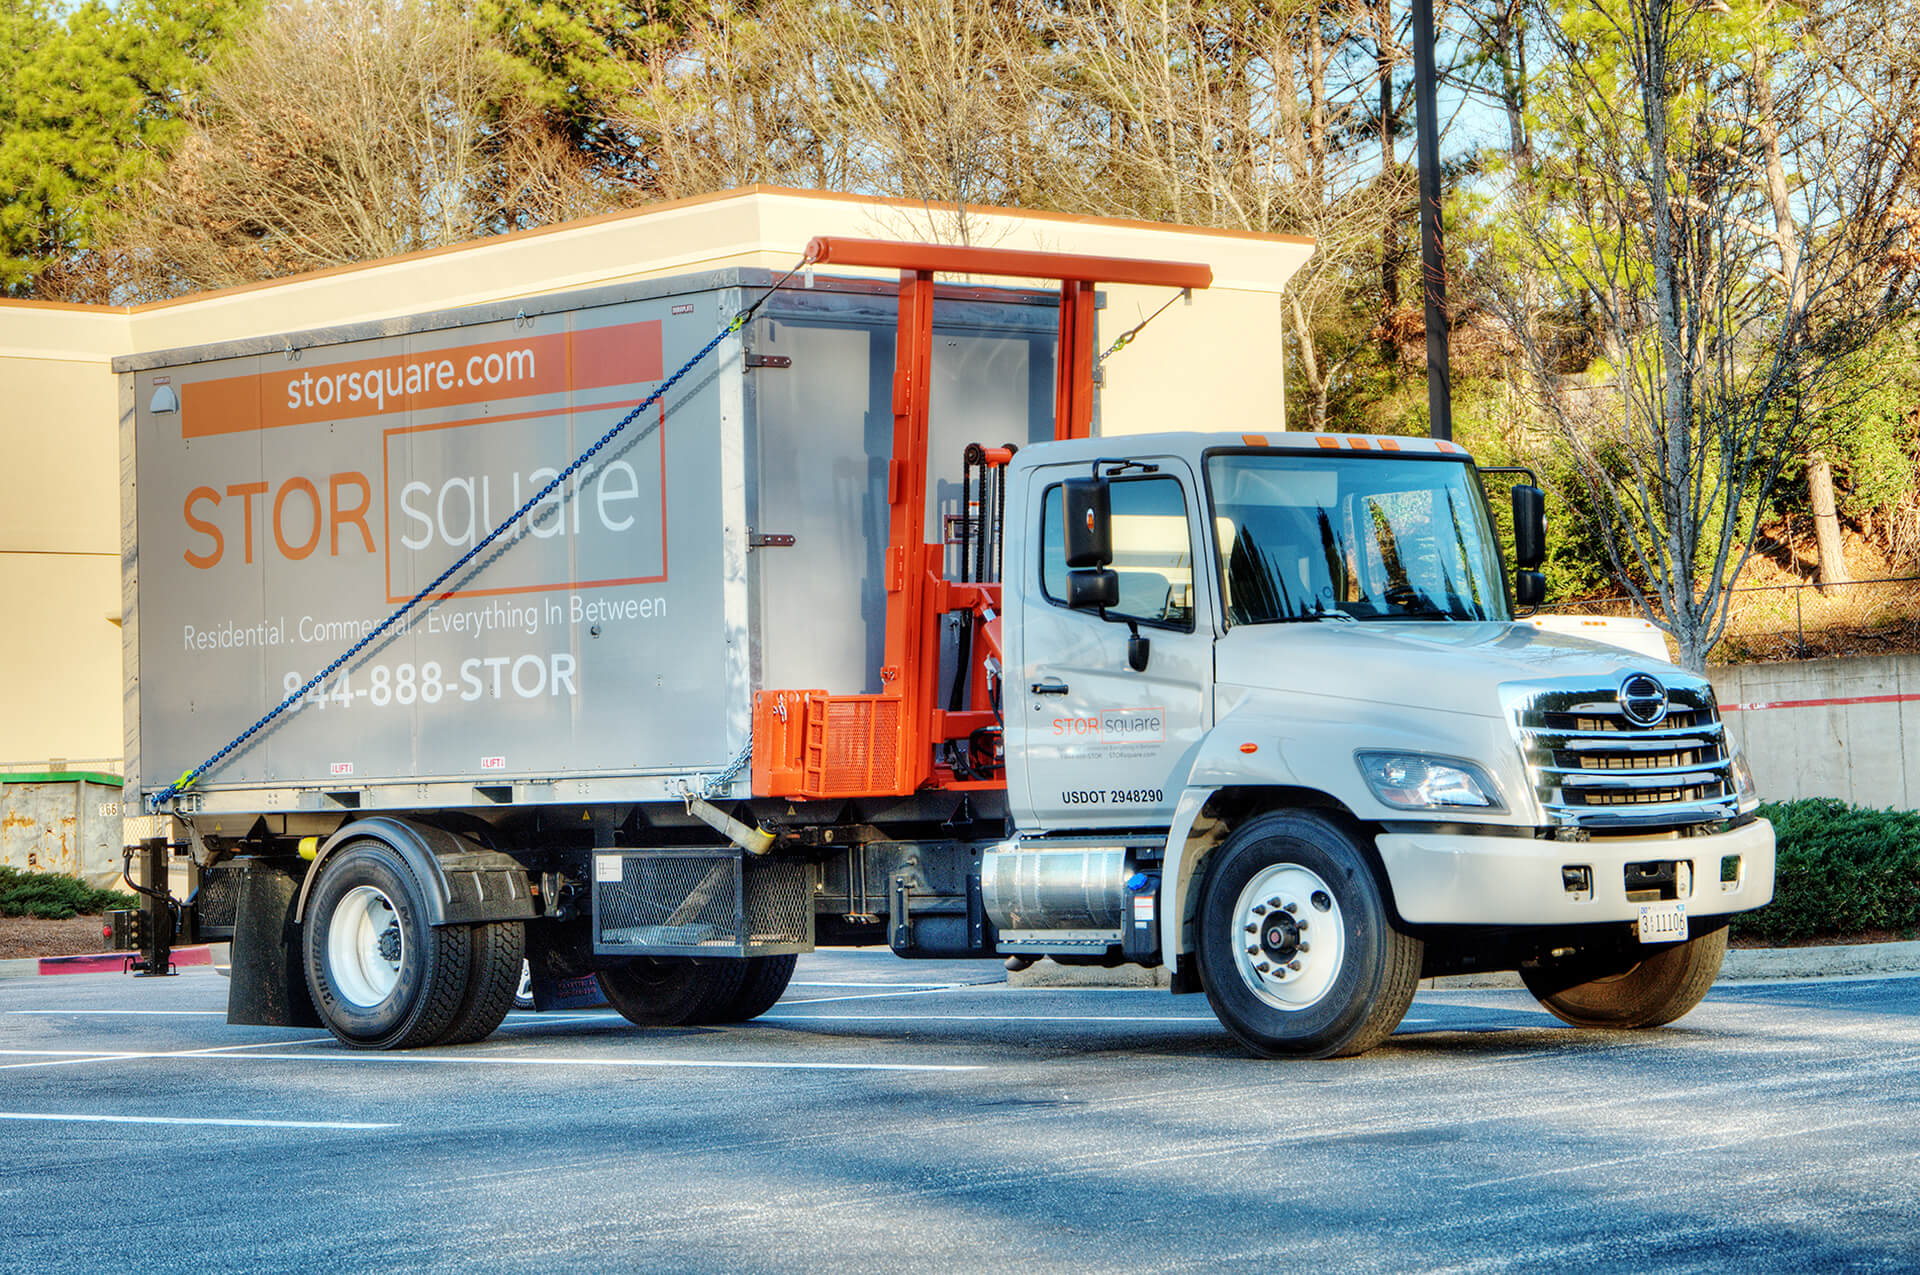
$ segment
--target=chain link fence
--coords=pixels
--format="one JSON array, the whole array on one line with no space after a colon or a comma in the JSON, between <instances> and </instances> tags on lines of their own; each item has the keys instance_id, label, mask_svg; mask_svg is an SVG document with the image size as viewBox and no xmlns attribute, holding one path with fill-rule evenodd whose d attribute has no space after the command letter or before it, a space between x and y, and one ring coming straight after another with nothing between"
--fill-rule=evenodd
<instances>
[{"instance_id":1,"label":"chain link fence","mask_svg":"<svg viewBox=\"0 0 1920 1275\"><path fill-rule=\"evenodd\" d=\"M1883 577L1822 585L1814 581L1735 588L1729 625L1712 655L1714 662L1760 662L1920 651L1920 577ZM1545 608L1556 613L1616 616L1640 614L1632 599L1622 595L1555 604Z\"/></svg>"}]
</instances>

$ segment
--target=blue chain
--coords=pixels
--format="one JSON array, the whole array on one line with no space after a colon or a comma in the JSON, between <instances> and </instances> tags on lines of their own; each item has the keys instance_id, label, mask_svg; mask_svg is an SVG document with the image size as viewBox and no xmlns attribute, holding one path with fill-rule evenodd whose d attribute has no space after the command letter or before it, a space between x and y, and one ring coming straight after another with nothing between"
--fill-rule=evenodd
<instances>
[{"instance_id":1,"label":"blue chain","mask_svg":"<svg viewBox=\"0 0 1920 1275\"><path fill-rule=\"evenodd\" d=\"M723 340L744 328L754 314L804 263L804 259L731 321L706 344L553 479L439 575L321 671L287 696L246 730L149 799L149 809L156 813L234 750L255 735L356 656L463 569L541 501L546 499L720 345Z\"/></svg>"}]
</instances>

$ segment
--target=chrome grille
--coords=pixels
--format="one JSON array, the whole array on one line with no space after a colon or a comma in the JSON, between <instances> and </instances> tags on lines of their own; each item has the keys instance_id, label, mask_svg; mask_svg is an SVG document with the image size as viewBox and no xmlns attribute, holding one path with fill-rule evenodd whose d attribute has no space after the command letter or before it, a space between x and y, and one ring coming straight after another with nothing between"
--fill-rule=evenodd
<instances>
[{"instance_id":1,"label":"chrome grille","mask_svg":"<svg viewBox=\"0 0 1920 1275\"><path fill-rule=\"evenodd\" d=\"M1729 819L1738 813L1729 750L1710 683L1696 677L1674 673L1657 679L1666 689L1667 710L1647 726L1633 720L1621 703L1619 687L1584 679L1509 685L1501 689L1538 798L1551 822L1593 829L1667 827Z\"/></svg>"}]
</instances>

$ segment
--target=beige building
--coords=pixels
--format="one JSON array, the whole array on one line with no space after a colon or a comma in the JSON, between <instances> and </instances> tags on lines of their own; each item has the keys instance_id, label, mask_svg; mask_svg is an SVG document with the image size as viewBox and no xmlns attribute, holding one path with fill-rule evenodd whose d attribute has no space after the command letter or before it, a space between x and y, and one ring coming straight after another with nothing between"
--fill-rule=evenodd
<instances>
[{"instance_id":1,"label":"beige building","mask_svg":"<svg viewBox=\"0 0 1920 1275\"><path fill-rule=\"evenodd\" d=\"M1204 263L1213 269L1214 287L1172 307L1106 368L1100 408L1105 433L1194 428L1263 432L1284 429L1281 291L1312 252L1310 240L984 208L931 213L920 203L752 187L280 281L126 309L0 301L0 595L7 601L0 630L0 770L43 771L50 762L117 771L123 743L120 621L122 490L115 356L315 329L722 267L787 269L815 235L951 242L960 236L978 246ZM1163 289L1109 286L1098 326L1102 348L1169 300Z\"/></svg>"}]
</instances>

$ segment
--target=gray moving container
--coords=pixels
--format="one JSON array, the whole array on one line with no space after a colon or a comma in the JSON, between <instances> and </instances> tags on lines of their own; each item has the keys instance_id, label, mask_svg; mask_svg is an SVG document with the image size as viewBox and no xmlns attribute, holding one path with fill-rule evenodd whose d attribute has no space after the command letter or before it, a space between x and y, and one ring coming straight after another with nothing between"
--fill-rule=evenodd
<instances>
[{"instance_id":1,"label":"gray moving container","mask_svg":"<svg viewBox=\"0 0 1920 1275\"><path fill-rule=\"evenodd\" d=\"M893 283L825 279L789 288L436 595L198 780L183 808L244 813L645 800L676 796L684 779L719 770L747 744L754 689L879 690L896 301ZM733 270L281 337L119 358L122 412L128 785L147 797L236 737L426 585L632 409L772 282L765 271ZM1021 444L1051 436L1056 310L1052 294L952 287L937 310L928 539L957 527L962 448L970 442Z\"/></svg>"}]
</instances>

